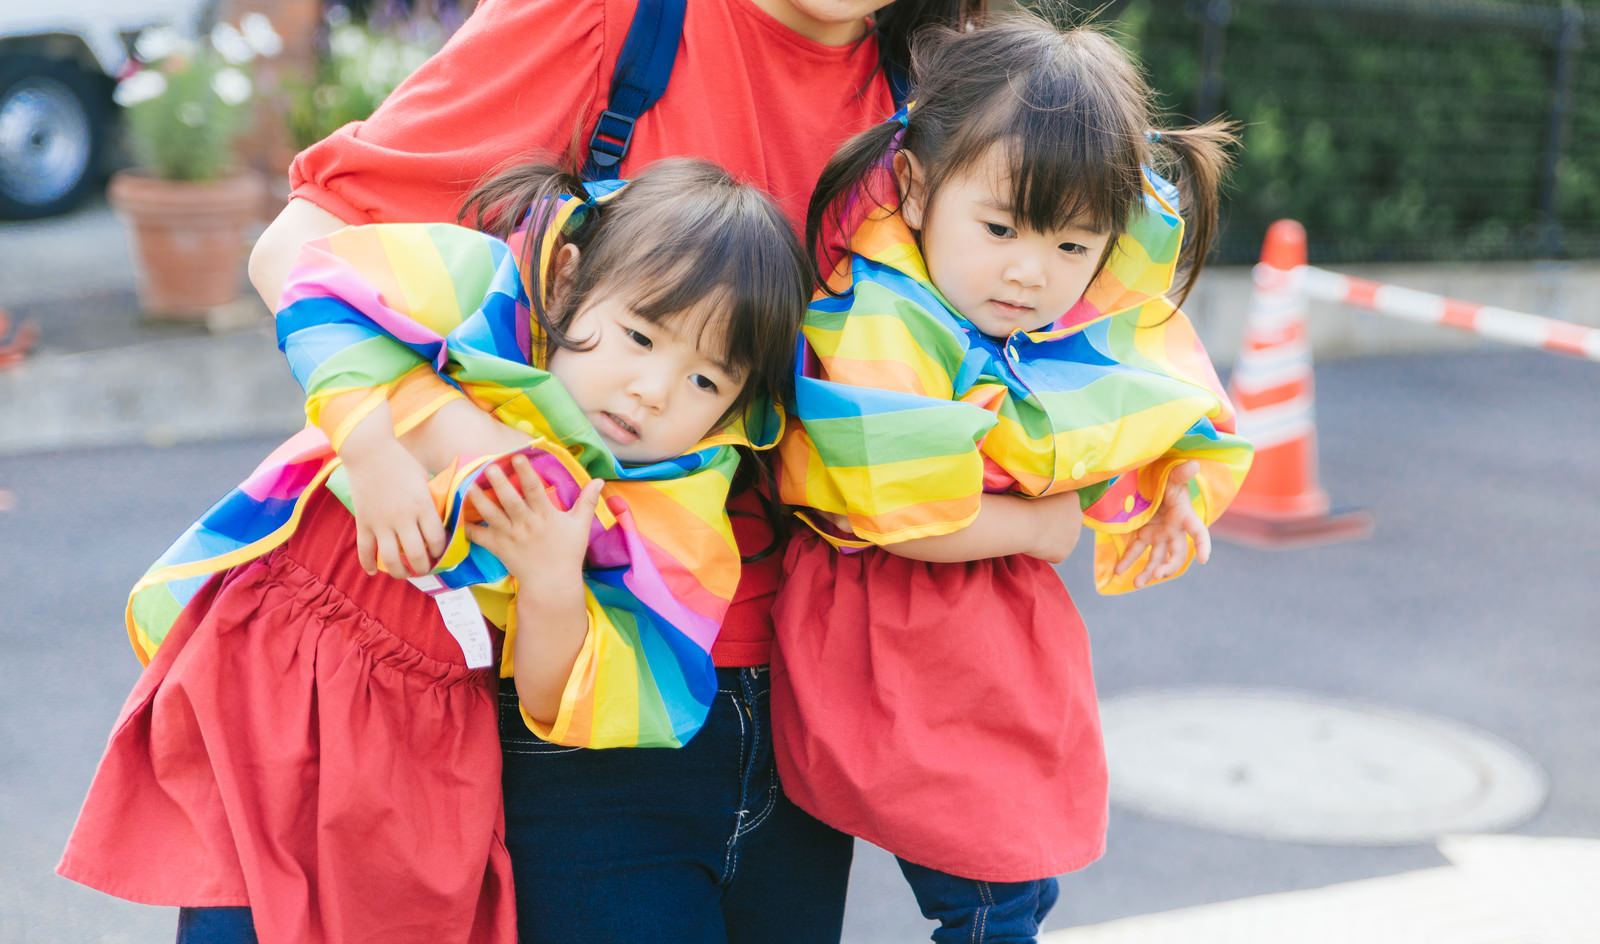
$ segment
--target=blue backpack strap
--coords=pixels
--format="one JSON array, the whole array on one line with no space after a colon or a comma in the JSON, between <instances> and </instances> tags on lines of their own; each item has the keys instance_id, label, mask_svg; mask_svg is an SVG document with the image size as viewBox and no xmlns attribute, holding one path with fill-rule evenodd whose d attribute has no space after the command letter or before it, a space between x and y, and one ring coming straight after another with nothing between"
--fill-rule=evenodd
<instances>
[{"instance_id":1,"label":"blue backpack strap","mask_svg":"<svg viewBox=\"0 0 1600 944\"><path fill-rule=\"evenodd\" d=\"M890 62L884 62L885 77L889 85L893 102L896 110L903 108L907 102L911 91L911 80L907 72L896 63Z\"/></svg>"},{"instance_id":2,"label":"blue backpack strap","mask_svg":"<svg viewBox=\"0 0 1600 944\"><path fill-rule=\"evenodd\" d=\"M639 0L615 69L608 104L597 122L589 143L589 152L582 176L588 180L613 179L618 176L620 162L629 150L635 121L658 101L667 88L681 38L687 0Z\"/></svg>"}]
</instances>

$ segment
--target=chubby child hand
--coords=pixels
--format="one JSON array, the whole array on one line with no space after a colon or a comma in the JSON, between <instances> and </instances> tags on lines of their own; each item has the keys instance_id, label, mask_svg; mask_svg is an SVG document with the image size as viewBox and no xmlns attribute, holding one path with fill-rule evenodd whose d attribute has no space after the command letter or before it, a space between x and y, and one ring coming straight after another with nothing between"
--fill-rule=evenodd
<instances>
[{"instance_id":1,"label":"chubby child hand","mask_svg":"<svg viewBox=\"0 0 1600 944\"><path fill-rule=\"evenodd\" d=\"M1196 562L1205 563L1209 558L1211 543L1208 529L1195 510L1189 492L1188 484L1199 472L1198 462L1190 460L1176 466L1169 475L1160 506L1150 520L1133 534L1133 539L1115 566L1114 573L1121 575L1132 567L1146 550L1150 550L1150 557L1144 568L1134 579L1134 587L1141 588L1154 581L1173 576L1181 570L1188 560L1189 542L1193 540Z\"/></svg>"},{"instance_id":2,"label":"chubby child hand","mask_svg":"<svg viewBox=\"0 0 1600 944\"><path fill-rule=\"evenodd\" d=\"M569 510L558 509L525 455L516 455L511 465L518 481L514 482L499 465L490 465L483 474L494 496L478 484L469 493L469 499L483 520L481 524L468 524L468 538L493 553L525 590L531 583L558 587L581 586L582 563L587 550L590 531L604 481L596 478L586 483Z\"/></svg>"},{"instance_id":3,"label":"chubby child hand","mask_svg":"<svg viewBox=\"0 0 1600 944\"><path fill-rule=\"evenodd\" d=\"M390 574L401 577L426 573L445 549L446 534L428 487L429 474L420 462L392 438L346 454L344 460L357 530L357 551L360 564L367 573L375 575L379 559Z\"/></svg>"}]
</instances>

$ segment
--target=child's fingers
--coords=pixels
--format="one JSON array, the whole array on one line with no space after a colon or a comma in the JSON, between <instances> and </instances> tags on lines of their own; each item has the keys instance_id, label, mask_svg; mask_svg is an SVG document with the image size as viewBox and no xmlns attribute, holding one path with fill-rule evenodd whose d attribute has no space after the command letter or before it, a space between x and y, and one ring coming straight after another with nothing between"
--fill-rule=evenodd
<instances>
[{"instance_id":1,"label":"child's fingers","mask_svg":"<svg viewBox=\"0 0 1600 944\"><path fill-rule=\"evenodd\" d=\"M468 493L467 497L484 522L485 527L499 527L503 528L509 525L509 520L504 511L496 501L488 495L481 485L474 485Z\"/></svg>"},{"instance_id":2,"label":"child's fingers","mask_svg":"<svg viewBox=\"0 0 1600 944\"><path fill-rule=\"evenodd\" d=\"M1182 486L1186 491L1187 483L1197 475L1199 470L1198 461L1191 459L1183 462L1174 467L1168 478L1168 490Z\"/></svg>"},{"instance_id":3,"label":"child's fingers","mask_svg":"<svg viewBox=\"0 0 1600 944\"><path fill-rule=\"evenodd\" d=\"M396 537L407 575L415 576L427 573L431 568L431 558L420 529L413 527L407 527Z\"/></svg>"},{"instance_id":4,"label":"child's fingers","mask_svg":"<svg viewBox=\"0 0 1600 944\"><path fill-rule=\"evenodd\" d=\"M583 487L572 507L571 511L585 521L591 519L596 512L598 504L605 481L601 479L590 479Z\"/></svg>"},{"instance_id":5,"label":"child's fingers","mask_svg":"<svg viewBox=\"0 0 1600 944\"><path fill-rule=\"evenodd\" d=\"M435 514L425 514L419 519L420 535L424 543L430 561L436 560L442 556L447 546L447 537L441 519Z\"/></svg>"},{"instance_id":6,"label":"child's fingers","mask_svg":"<svg viewBox=\"0 0 1600 944\"><path fill-rule=\"evenodd\" d=\"M370 528L358 525L357 532L357 546L358 560L364 571L370 575L375 575L377 571L377 544L375 536Z\"/></svg>"},{"instance_id":7,"label":"child's fingers","mask_svg":"<svg viewBox=\"0 0 1600 944\"><path fill-rule=\"evenodd\" d=\"M377 556L388 573L394 576L404 576L406 572L398 544L392 531L386 530L375 535Z\"/></svg>"},{"instance_id":8,"label":"child's fingers","mask_svg":"<svg viewBox=\"0 0 1600 944\"><path fill-rule=\"evenodd\" d=\"M1127 546L1114 568L1114 574L1120 575L1125 573L1132 567L1139 557L1150 545L1142 531L1135 533L1134 540Z\"/></svg>"},{"instance_id":9,"label":"child's fingers","mask_svg":"<svg viewBox=\"0 0 1600 944\"><path fill-rule=\"evenodd\" d=\"M1191 533L1195 546L1195 558L1197 562L1203 564L1207 562L1211 553L1212 545L1208 527L1196 517L1195 522L1195 527Z\"/></svg>"},{"instance_id":10,"label":"child's fingers","mask_svg":"<svg viewBox=\"0 0 1600 944\"><path fill-rule=\"evenodd\" d=\"M487 468L485 476L506 518L511 521L531 510L522 493L498 465L492 465Z\"/></svg>"}]
</instances>

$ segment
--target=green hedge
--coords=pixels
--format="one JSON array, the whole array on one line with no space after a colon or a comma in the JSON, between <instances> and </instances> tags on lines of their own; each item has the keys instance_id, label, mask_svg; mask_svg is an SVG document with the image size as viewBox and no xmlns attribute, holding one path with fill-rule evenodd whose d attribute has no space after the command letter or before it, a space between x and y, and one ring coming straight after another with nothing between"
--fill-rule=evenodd
<instances>
[{"instance_id":1,"label":"green hedge","mask_svg":"<svg viewBox=\"0 0 1600 944\"><path fill-rule=\"evenodd\" d=\"M1570 108L1554 189L1546 182L1560 5L1553 2L1503 4L1410 0L1229 0L1221 61L1220 112L1243 123L1243 145L1225 203L1226 222L1216 262L1248 262L1256 256L1264 229L1274 218L1293 217L1306 225L1314 261L1511 259L1600 256L1600 0L1584 0L1571 70ZM1124 0L1109 8L1123 40L1140 58L1169 112L1192 118L1200 104L1203 0ZM1554 217L1540 204L1554 193Z\"/></svg>"}]
</instances>

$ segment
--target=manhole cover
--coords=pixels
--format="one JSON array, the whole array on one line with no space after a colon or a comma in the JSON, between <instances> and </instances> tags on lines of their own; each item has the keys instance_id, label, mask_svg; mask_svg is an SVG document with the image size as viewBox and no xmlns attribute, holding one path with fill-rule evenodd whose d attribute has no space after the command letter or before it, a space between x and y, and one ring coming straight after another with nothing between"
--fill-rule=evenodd
<instances>
[{"instance_id":1,"label":"manhole cover","mask_svg":"<svg viewBox=\"0 0 1600 944\"><path fill-rule=\"evenodd\" d=\"M1117 696L1101 702L1114 803L1148 816L1235 833L1284 840L1340 844L1399 844L1430 841L1446 833L1497 832L1527 820L1541 807L1547 791L1543 772L1515 748L1486 734L1453 722L1355 704L1325 701L1287 693L1240 690L1182 690Z\"/></svg>"}]
</instances>

